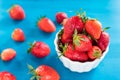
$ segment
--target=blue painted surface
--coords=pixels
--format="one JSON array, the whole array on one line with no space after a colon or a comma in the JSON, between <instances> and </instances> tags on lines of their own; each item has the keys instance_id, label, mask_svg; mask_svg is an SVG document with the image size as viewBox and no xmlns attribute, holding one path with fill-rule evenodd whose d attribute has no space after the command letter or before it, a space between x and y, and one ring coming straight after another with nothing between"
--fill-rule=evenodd
<instances>
[{"instance_id":1,"label":"blue painted surface","mask_svg":"<svg viewBox=\"0 0 120 80\"><path fill-rule=\"evenodd\" d=\"M30 75L26 74L28 73L28 69L26 64L28 63L36 67L42 64L45 64L50 66L57 70L61 77L61 79L59 80L99 80L97 79L106 80L120 80L120 75L119 77L120 71L120 44L120 39L119 41L120 35L120 25L119 27L120 21L120 1L118 0L0 0L0 53L3 49L8 48L14 48L17 52L17 56L12 61L8 62L4 62L0 60L0 71L8 71L14 74L17 78L17 80L29 80L30 76ZM72 72L66 68L65 68L61 62L57 57L53 42L57 31L62 27L56 23L55 20L55 16L56 12L62 11L67 13L69 17L75 14L75 11L79 10L79 8L83 8L87 13L88 16L96 18L102 23L103 27L109 26L112 28L106 32L110 33L111 38L110 45L110 49L104 60L103 60L97 68L89 72L85 73L80 73ZM50 47L51 51L50 55L42 59L35 58L34 56L30 55L27 54L26 51L29 46L28 45L29 42L33 42L34 40L46 42ZM37 19L40 15L45 15L53 21L55 22L57 30L53 33L50 34L43 32L36 27L36 23ZM24 9L26 14L26 18L22 21L14 21L10 18L8 13L7 11L10 7L13 4L17 4L21 5ZM11 32L17 27L21 28L25 32L26 40L25 42L21 42L21 43L13 41L11 38Z\"/></svg>"}]
</instances>

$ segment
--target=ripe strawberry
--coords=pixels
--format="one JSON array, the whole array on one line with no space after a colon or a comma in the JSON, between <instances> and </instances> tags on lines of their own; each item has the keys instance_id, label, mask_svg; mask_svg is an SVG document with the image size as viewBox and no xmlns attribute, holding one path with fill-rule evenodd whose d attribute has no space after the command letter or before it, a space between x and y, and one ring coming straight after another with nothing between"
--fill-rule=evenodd
<instances>
[{"instance_id":1,"label":"ripe strawberry","mask_svg":"<svg viewBox=\"0 0 120 80\"><path fill-rule=\"evenodd\" d=\"M96 20L87 20L85 24L85 28L86 30L93 38L98 39L99 39L102 31L102 26L100 22Z\"/></svg>"},{"instance_id":2,"label":"ripe strawberry","mask_svg":"<svg viewBox=\"0 0 120 80\"><path fill-rule=\"evenodd\" d=\"M61 24L64 26L68 20L68 18L65 18L62 22Z\"/></svg>"},{"instance_id":3,"label":"ripe strawberry","mask_svg":"<svg viewBox=\"0 0 120 80\"><path fill-rule=\"evenodd\" d=\"M6 71L2 71L4 72L0 72L0 80L16 80L16 77L12 74Z\"/></svg>"},{"instance_id":4,"label":"ripe strawberry","mask_svg":"<svg viewBox=\"0 0 120 80\"><path fill-rule=\"evenodd\" d=\"M38 69L34 70L34 68L30 65L28 65L29 70L30 68L30 73L33 74L33 78L32 76L30 80L35 80L33 79L38 80L59 80L60 78L60 77L56 70L51 67L46 65L42 65L36 68Z\"/></svg>"},{"instance_id":5,"label":"ripe strawberry","mask_svg":"<svg viewBox=\"0 0 120 80\"><path fill-rule=\"evenodd\" d=\"M67 34L63 33L61 39L62 43L66 44L64 43L68 42L72 42L72 40L69 35L70 34Z\"/></svg>"},{"instance_id":6,"label":"ripe strawberry","mask_svg":"<svg viewBox=\"0 0 120 80\"><path fill-rule=\"evenodd\" d=\"M39 58L42 58L48 55L49 55L50 51L50 49L48 45L42 42L34 42L34 43L29 45L32 46L28 49L28 53L30 53L30 52L35 56Z\"/></svg>"},{"instance_id":7,"label":"ripe strawberry","mask_svg":"<svg viewBox=\"0 0 120 80\"><path fill-rule=\"evenodd\" d=\"M89 52L88 50L88 55L91 60L93 60L97 58L100 58L102 56L102 52L100 48L97 46L93 46L91 50Z\"/></svg>"},{"instance_id":8,"label":"ripe strawberry","mask_svg":"<svg viewBox=\"0 0 120 80\"><path fill-rule=\"evenodd\" d=\"M13 40L18 41L24 41L25 39L24 32L21 30L23 29L17 28L12 32L12 36L11 36Z\"/></svg>"},{"instance_id":9,"label":"ripe strawberry","mask_svg":"<svg viewBox=\"0 0 120 80\"><path fill-rule=\"evenodd\" d=\"M68 35L66 39L64 41L67 41L72 40L72 36L74 32L75 29L77 29L79 33L80 32L83 30L84 24L82 21L82 19L78 16L74 16L69 19L67 21L64 26L64 34ZM67 42L65 42L65 43L69 43ZM64 43L64 42L63 42L63 43Z\"/></svg>"},{"instance_id":10,"label":"ripe strawberry","mask_svg":"<svg viewBox=\"0 0 120 80\"><path fill-rule=\"evenodd\" d=\"M16 55L16 51L10 48L3 50L1 54L1 59L4 61L9 61L13 59Z\"/></svg>"},{"instance_id":11,"label":"ripe strawberry","mask_svg":"<svg viewBox=\"0 0 120 80\"><path fill-rule=\"evenodd\" d=\"M85 35L81 34L77 34L77 31L76 28L73 36L73 43L75 47L75 51L76 50L80 52L83 52L88 51L92 48L92 44L90 39Z\"/></svg>"},{"instance_id":12,"label":"ripe strawberry","mask_svg":"<svg viewBox=\"0 0 120 80\"><path fill-rule=\"evenodd\" d=\"M102 49L100 50L105 51L108 46L110 39L109 34L105 32L102 32L100 38L98 40L98 46Z\"/></svg>"},{"instance_id":13,"label":"ripe strawberry","mask_svg":"<svg viewBox=\"0 0 120 80\"><path fill-rule=\"evenodd\" d=\"M37 24L40 30L41 29L42 31L49 32L54 32L56 29L56 27L53 22L49 19L45 17L42 17L38 22Z\"/></svg>"},{"instance_id":14,"label":"ripe strawberry","mask_svg":"<svg viewBox=\"0 0 120 80\"><path fill-rule=\"evenodd\" d=\"M63 12L58 12L56 15L56 19L57 23L61 24L66 17L67 19L67 14Z\"/></svg>"},{"instance_id":15,"label":"ripe strawberry","mask_svg":"<svg viewBox=\"0 0 120 80\"><path fill-rule=\"evenodd\" d=\"M68 58L74 61L79 61L83 62L88 60L88 58L87 54L83 52L79 52L75 50L74 49L73 45L71 44L67 45L66 43L65 46L63 48L63 55Z\"/></svg>"},{"instance_id":16,"label":"ripe strawberry","mask_svg":"<svg viewBox=\"0 0 120 80\"><path fill-rule=\"evenodd\" d=\"M25 18L25 14L23 8L19 5L15 5L11 7L9 13L11 18L15 20L23 20Z\"/></svg>"}]
</instances>

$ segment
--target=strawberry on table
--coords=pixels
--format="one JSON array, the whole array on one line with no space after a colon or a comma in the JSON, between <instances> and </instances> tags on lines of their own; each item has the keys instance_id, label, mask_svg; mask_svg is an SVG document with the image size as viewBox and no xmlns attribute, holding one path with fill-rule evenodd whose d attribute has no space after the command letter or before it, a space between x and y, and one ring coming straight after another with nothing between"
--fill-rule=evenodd
<instances>
[{"instance_id":1,"label":"strawberry on table","mask_svg":"<svg viewBox=\"0 0 120 80\"><path fill-rule=\"evenodd\" d=\"M102 56L102 52L100 48L97 46L93 46L91 50L89 52L88 50L88 55L91 60L93 60L97 58L100 58Z\"/></svg>"},{"instance_id":2,"label":"strawberry on table","mask_svg":"<svg viewBox=\"0 0 120 80\"><path fill-rule=\"evenodd\" d=\"M2 60L5 61L9 61L13 59L16 55L16 51L15 50L11 48L6 48L8 49L3 50L1 54L0 55Z\"/></svg>"},{"instance_id":3,"label":"strawberry on table","mask_svg":"<svg viewBox=\"0 0 120 80\"><path fill-rule=\"evenodd\" d=\"M63 21L63 20L67 18L67 14L63 12L58 12L56 15L56 19L57 23L61 24Z\"/></svg>"},{"instance_id":4,"label":"strawberry on table","mask_svg":"<svg viewBox=\"0 0 120 80\"><path fill-rule=\"evenodd\" d=\"M35 80L33 79L38 80L60 80L60 77L57 71L51 67L46 65L41 65L36 68L36 70L34 70L34 68L30 65L28 65L29 70L30 68L30 73L33 75L30 80Z\"/></svg>"},{"instance_id":5,"label":"strawberry on table","mask_svg":"<svg viewBox=\"0 0 120 80\"><path fill-rule=\"evenodd\" d=\"M18 41L20 42L25 40L25 36L23 31L21 30L23 29L17 28L12 32L12 36L11 36L13 40Z\"/></svg>"},{"instance_id":6,"label":"strawberry on table","mask_svg":"<svg viewBox=\"0 0 120 80\"><path fill-rule=\"evenodd\" d=\"M82 52L88 51L92 48L92 44L91 41L86 35L82 34L77 34L77 30L75 29L73 37L73 42L74 46L77 51Z\"/></svg>"},{"instance_id":7,"label":"strawberry on table","mask_svg":"<svg viewBox=\"0 0 120 80\"><path fill-rule=\"evenodd\" d=\"M93 38L98 39L99 39L102 31L102 26L100 22L96 20L92 20L94 19L91 20L87 20L85 24L85 28L88 34L89 33Z\"/></svg>"},{"instance_id":8,"label":"strawberry on table","mask_svg":"<svg viewBox=\"0 0 120 80\"><path fill-rule=\"evenodd\" d=\"M0 72L0 80L16 80L16 77L12 74L10 72L4 71L2 72Z\"/></svg>"},{"instance_id":9,"label":"strawberry on table","mask_svg":"<svg viewBox=\"0 0 120 80\"><path fill-rule=\"evenodd\" d=\"M56 26L55 25L50 19L43 16L38 22L37 24L40 30L47 32L51 32L49 33L56 31Z\"/></svg>"},{"instance_id":10,"label":"strawberry on table","mask_svg":"<svg viewBox=\"0 0 120 80\"><path fill-rule=\"evenodd\" d=\"M50 51L50 49L48 45L43 42L36 41L38 42L34 42L33 44L30 44L30 48L28 49L28 53L30 53L31 51L32 55L33 55L37 57L38 58L42 58L48 55L49 55Z\"/></svg>"},{"instance_id":11,"label":"strawberry on table","mask_svg":"<svg viewBox=\"0 0 120 80\"><path fill-rule=\"evenodd\" d=\"M10 8L9 13L11 18L15 20L23 20L25 17L25 13L22 7L21 6L16 4L17 5L14 5Z\"/></svg>"},{"instance_id":12,"label":"strawberry on table","mask_svg":"<svg viewBox=\"0 0 120 80\"><path fill-rule=\"evenodd\" d=\"M108 33L104 32L102 32L100 38L98 40L98 46L102 49L100 50L105 51L108 46L110 39L110 37Z\"/></svg>"}]
</instances>

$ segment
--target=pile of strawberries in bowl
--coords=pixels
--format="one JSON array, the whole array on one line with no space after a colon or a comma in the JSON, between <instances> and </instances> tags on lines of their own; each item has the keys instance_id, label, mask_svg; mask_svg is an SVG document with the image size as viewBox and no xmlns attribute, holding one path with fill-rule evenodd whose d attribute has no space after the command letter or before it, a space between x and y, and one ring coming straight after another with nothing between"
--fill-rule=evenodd
<instances>
[{"instance_id":1,"label":"pile of strawberries in bowl","mask_svg":"<svg viewBox=\"0 0 120 80\"><path fill-rule=\"evenodd\" d=\"M104 57L108 51L110 38L109 39L109 34L104 31L110 27L103 28L102 30L102 24L96 19L88 18L84 12L79 14L78 14L69 18L65 18L62 23L63 23L63 27L56 35L55 41L54 41L57 53L60 59L64 65L64 66L68 68L72 71L79 72L87 72L98 66L98 65Z\"/></svg>"}]
</instances>

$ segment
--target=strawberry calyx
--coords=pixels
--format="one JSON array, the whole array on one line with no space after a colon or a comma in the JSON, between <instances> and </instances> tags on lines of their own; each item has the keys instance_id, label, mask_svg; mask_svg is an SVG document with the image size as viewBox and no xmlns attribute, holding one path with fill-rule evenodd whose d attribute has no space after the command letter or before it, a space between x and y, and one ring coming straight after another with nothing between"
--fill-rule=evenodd
<instances>
[{"instance_id":1,"label":"strawberry calyx","mask_svg":"<svg viewBox=\"0 0 120 80\"><path fill-rule=\"evenodd\" d=\"M67 50L68 44L67 42L65 45L64 43L64 47L61 43L59 46L61 49L62 47L61 55L60 53L59 57L63 56L66 50Z\"/></svg>"},{"instance_id":2,"label":"strawberry calyx","mask_svg":"<svg viewBox=\"0 0 120 80\"><path fill-rule=\"evenodd\" d=\"M33 43L29 43L30 47L29 49L28 47L27 53L30 53L36 42L35 40Z\"/></svg>"},{"instance_id":3,"label":"strawberry calyx","mask_svg":"<svg viewBox=\"0 0 120 80\"><path fill-rule=\"evenodd\" d=\"M109 27L105 27L104 29L103 27L103 32L104 32L109 29L111 28Z\"/></svg>"},{"instance_id":4,"label":"strawberry calyx","mask_svg":"<svg viewBox=\"0 0 120 80\"><path fill-rule=\"evenodd\" d=\"M83 39L82 36L77 34L78 33L76 28L73 35L73 44L77 46L80 46L80 40L85 41L84 37Z\"/></svg>"},{"instance_id":5,"label":"strawberry calyx","mask_svg":"<svg viewBox=\"0 0 120 80\"><path fill-rule=\"evenodd\" d=\"M98 50L94 50L93 54L93 58L94 57L99 59L101 56L101 52Z\"/></svg>"},{"instance_id":6,"label":"strawberry calyx","mask_svg":"<svg viewBox=\"0 0 120 80\"><path fill-rule=\"evenodd\" d=\"M44 16L41 16L39 17L37 23L36 21L37 26L39 22L40 21L44 18L46 18L45 14Z\"/></svg>"},{"instance_id":7,"label":"strawberry calyx","mask_svg":"<svg viewBox=\"0 0 120 80\"><path fill-rule=\"evenodd\" d=\"M30 74L34 75L29 79L32 80L40 80L41 76L39 76L35 70L31 65L27 64L27 65L29 69L29 74Z\"/></svg>"},{"instance_id":8,"label":"strawberry calyx","mask_svg":"<svg viewBox=\"0 0 120 80\"><path fill-rule=\"evenodd\" d=\"M39 20L43 20L41 19L46 18L45 14L44 16L40 16Z\"/></svg>"},{"instance_id":9,"label":"strawberry calyx","mask_svg":"<svg viewBox=\"0 0 120 80\"><path fill-rule=\"evenodd\" d=\"M79 9L81 10L76 12L77 16L79 16L79 17L83 19L81 20L85 23L89 18L86 16L86 12L82 10L82 8Z\"/></svg>"},{"instance_id":10,"label":"strawberry calyx","mask_svg":"<svg viewBox=\"0 0 120 80\"><path fill-rule=\"evenodd\" d=\"M58 36L58 40L59 38L60 40L62 35L64 31L63 29L59 32Z\"/></svg>"},{"instance_id":11,"label":"strawberry calyx","mask_svg":"<svg viewBox=\"0 0 120 80\"><path fill-rule=\"evenodd\" d=\"M16 4L14 4L6 11L9 12L16 6L18 5Z\"/></svg>"}]
</instances>

